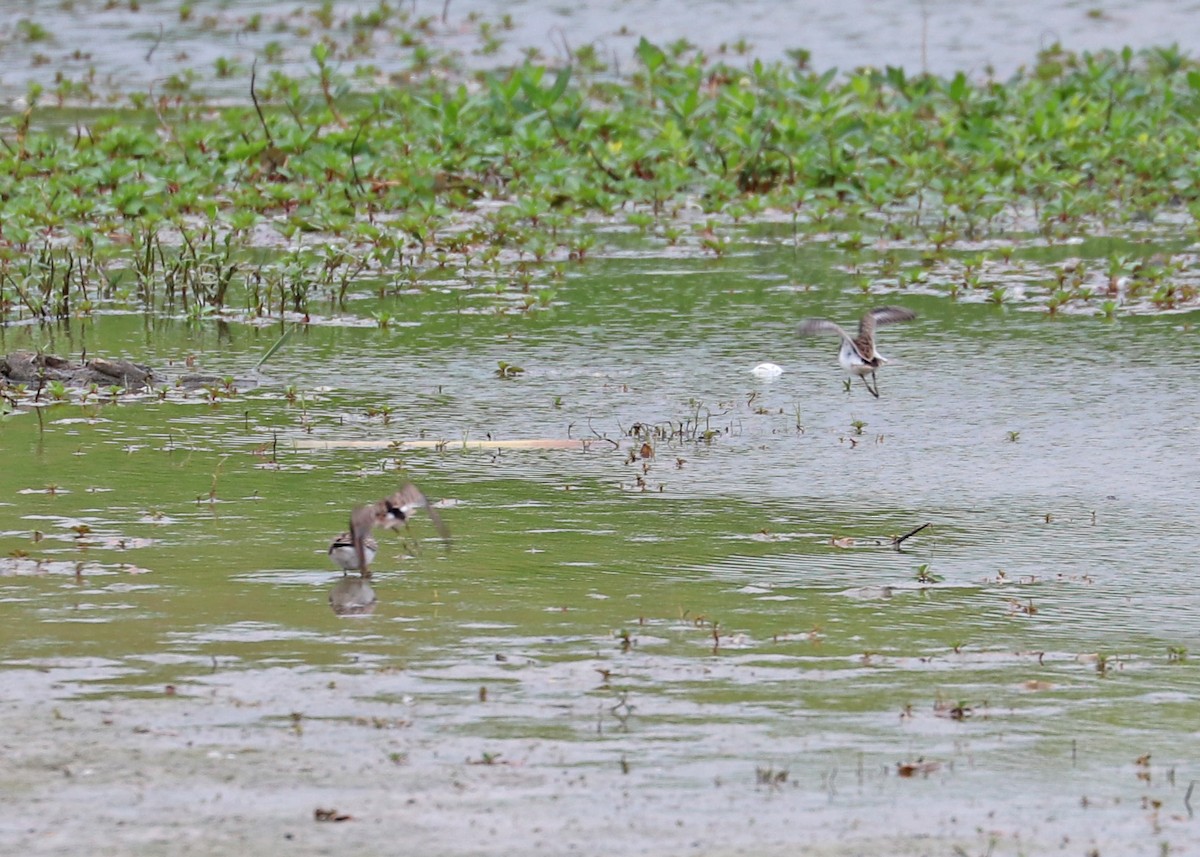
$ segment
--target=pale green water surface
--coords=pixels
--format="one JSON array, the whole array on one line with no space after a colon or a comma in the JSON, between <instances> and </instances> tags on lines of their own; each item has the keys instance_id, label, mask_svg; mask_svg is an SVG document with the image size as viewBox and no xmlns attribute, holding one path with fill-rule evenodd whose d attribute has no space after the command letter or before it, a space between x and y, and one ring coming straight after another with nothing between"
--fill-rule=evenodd
<instances>
[{"instance_id":1,"label":"pale green water surface","mask_svg":"<svg viewBox=\"0 0 1200 857\"><path fill-rule=\"evenodd\" d=\"M918 295L857 296L830 250L792 251L789 237L766 229L719 261L644 255L636 245L571 269L550 310L494 315L451 277L418 293L354 301L358 318L384 308L404 323L386 330L317 323L295 334L248 385L279 329L106 315L65 328L0 328L2 347L137 357L169 380L193 354L199 371L239 377L239 394L213 406L201 395L93 406L57 404L6 419L0 433L0 636L5 805L0 834L19 853L330 853L377 854L1192 853L1199 835L1186 800L1200 750L1194 661L1177 650L1200 652L1194 591L1200 410L1190 373L1200 350L1186 317L1068 318ZM327 596L340 577L324 553L352 505L384 495L407 478L441 499L454 544L444 552L424 519L405 536L382 535L373 616L336 617ZM882 331L881 399L843 387L834 340L798 340L794 322L809 314L851 320L882 301L913 307L920 319ZM662 426L652 459L629 461L636 444L600 441L585 450L462 449L462 440L621 436L636 423ZM296 441L445 438L445 450L299 449ZM769 384L749 373L763 359L785 366ZM897 553L886 537L931 523ZM318 807L354 816L343 824L315 824ZM525 368L515 380L494 377L499 359Z\"/></svg>"}]
</instances>

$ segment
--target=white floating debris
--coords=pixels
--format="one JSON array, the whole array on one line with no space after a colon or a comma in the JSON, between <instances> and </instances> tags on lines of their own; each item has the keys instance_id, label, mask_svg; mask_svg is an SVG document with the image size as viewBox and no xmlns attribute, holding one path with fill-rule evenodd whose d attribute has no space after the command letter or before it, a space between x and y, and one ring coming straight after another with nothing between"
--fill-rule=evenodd
<instances>
[{"instance_id":1,"label":"white floating debris","mask_svg":"<svg viewBox=\"0 0 1200 857\"><path fill-rule=\"evenodd\" d=\"M752 374L761 379L773 379L778 377L783 373L783 369L776 364L768 362L764 362L755 366L752 370Z\"/></svg>"}]
</instances>

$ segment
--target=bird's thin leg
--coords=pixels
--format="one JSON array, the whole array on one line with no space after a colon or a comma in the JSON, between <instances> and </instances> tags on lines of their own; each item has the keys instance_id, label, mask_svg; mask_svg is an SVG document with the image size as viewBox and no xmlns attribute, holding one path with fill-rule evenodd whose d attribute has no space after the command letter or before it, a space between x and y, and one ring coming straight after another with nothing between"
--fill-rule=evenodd
<instances>
[{"instance_id":1,"label":"bird's thin leg","mask_svg":"<svg viewBox=\"0 0 1200 857\"><path fill-rule=\"evenodd\" d=\"M871 372L872 379L875 383L874 389L867 381L865 375L862 377L865 385L874 398L879 398L878 386L875 372Z\"/></svg>"}]
</instances>

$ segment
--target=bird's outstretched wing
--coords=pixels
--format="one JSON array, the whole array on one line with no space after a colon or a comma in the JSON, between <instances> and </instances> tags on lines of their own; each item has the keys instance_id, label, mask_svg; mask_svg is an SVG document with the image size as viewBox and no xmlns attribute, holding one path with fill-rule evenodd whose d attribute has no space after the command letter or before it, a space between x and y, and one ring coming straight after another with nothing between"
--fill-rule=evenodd
<instances>
[{"instance_id":1,"label":"bird's outstretched wing","mask_svg":"<svg viewBox=\"0 0 1200 857\"><path fill-rule=\"evenodd\" d=\"M903 307L893 306L885 306L871 309L862 316L859 327L859 338L874 336L875 327L895 323L909 321L917 318L916 313Z\"/></svg>"},{"instance_id":2,"label":"bird's outstretched wing","mask_svg":"<svg viewBox=\"0 0 1200 857\"><path fill-rule=\"evenodd\" d=\"M350 514L350 538L355 551L359 570L366 577L369 573L365 551L365 542L370 535L376 520L376 511L374 505L365 505L355 508Z\"/></svg>"},{"instance_id":3,"label":"bird's outstretched wing","mask_svg":"<svg viewBox=\"0 0 1200 857\"><path fill-rule=\"evenodd\" d=\"M416 509L423 508L443 540L448 542L450 537L448 529L426 497L413 483L407 483L389 497L376 504L381 507L380 522L384 527L393 528L405 523Z\"/></svg>"},{"instance_id":4,"label":"bird's outstretched wing","mask_svg":"<svg viewBox=\"0 0 1200 857\"><path fill-rule=\"evenodd\" d=\"M351 512L349 534L361 570L368 576L365 544L374 527L379 526L388 529L394 529L406 524L408 519L416 509L423 507L444 542L449 543L450 537L448 529L437 512L422 492L413 483L407 483L391 495L374 503L357 507Z\"/></svg>"},{"instance_id":5,"label":"bird's outstretched wing","mask_svg":"<svg viewBox=\"0 0 1200 857\"><path fill-rule=\"evenodd\" d=\"M858 336L854 341L855 345L863 355L869 357L874 355L874 337L876 327L915 319L917 314L905 308L896 306L885 306L871 309L862 316L859 326Z\"/></svg>"},{"instance_id":6,"label":"bird's outstretched wing","mask_svg":"<svg viewBox=\"0 0 1200 857\"><path fill-rule=\"evenodd\" d=\"M825 333L833 333L848 341L853 341L852 337L840 326L833 322L822 318L803 319L799 324L797 331L800 335L811 335Z\"/></svg>"}]
</instances>

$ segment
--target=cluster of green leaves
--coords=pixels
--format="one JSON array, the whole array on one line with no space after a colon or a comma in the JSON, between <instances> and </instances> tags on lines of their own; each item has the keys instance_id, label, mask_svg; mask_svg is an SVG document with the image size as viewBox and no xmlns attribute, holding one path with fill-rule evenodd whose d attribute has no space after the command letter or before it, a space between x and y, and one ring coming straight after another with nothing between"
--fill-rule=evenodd
<instances>
[{"instance_id":1,"label":"cluster of green leaves","mask_svg":"<svg viewBox=\"0 0 1200 857\"><path fill-rule=\"evenodd\" d=\"M452 83L433 73L363 97L337 74L322 43L312 50L315 72L303 80L272 72L243 107L214 108L189 95L161 95L149 110L108 112L66 128L55 111L32 102L0 139L0 319L14 309L63 315L72 306L65 293L97 271L103 297L115 294L132 255L139 296L191 296L199 304L222 307L231 286L258 285L257 304L304 307L310 286L320 281L336 299L363 270L385 274L440 265L498 264L501 250L539 261L560 253L582 260L594 240L574 229L584 218L623 210L673 243L681 236L676 214L695 202L724 223L774 208L817 226L832 219L941 250L963 239L1003 233L1024 217L1051 238L1185 204L1197 212L1200 175L1200 71L1175 50L1095 55L1047 51L1031 72L1005 82L908 75L900 69L816 73L794 64L714 65L682 44L667 52L642 40L637 71L622 80L582 67L557 69L531 64ZM246 265L262 241L259 227L271 228L301 248L304 234L319 235L322 250L295 250L290 267ZM698 247L721 252L711 220L696 228ZM54 253L83 259L39 279Z\"/></svg>"}]
</instances>

